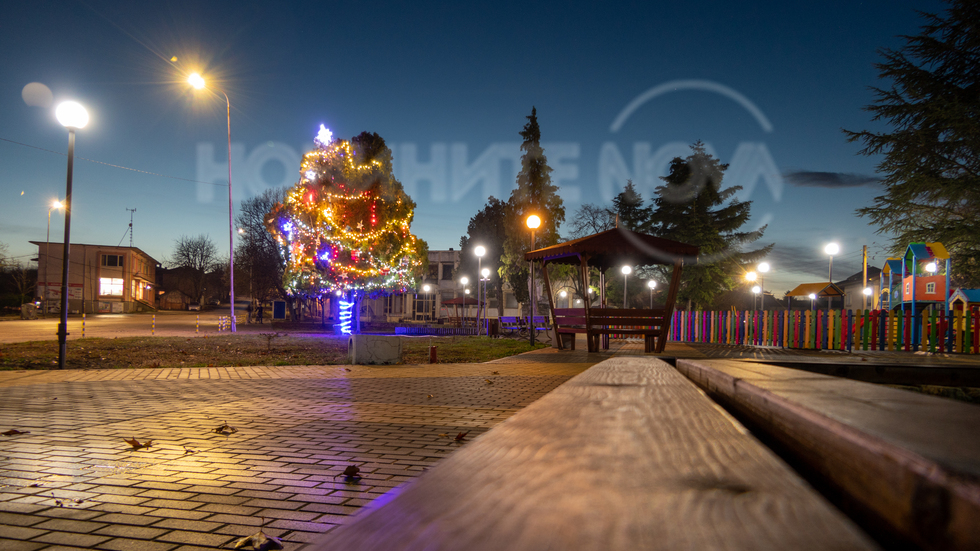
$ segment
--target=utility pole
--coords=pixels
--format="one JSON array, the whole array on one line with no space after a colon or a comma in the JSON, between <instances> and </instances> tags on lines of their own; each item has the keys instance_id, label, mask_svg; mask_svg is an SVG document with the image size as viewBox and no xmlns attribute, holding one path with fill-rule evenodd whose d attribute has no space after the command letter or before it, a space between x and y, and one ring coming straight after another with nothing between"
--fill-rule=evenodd
<instances>
[{"instance_id":1,"label":"utility pole","mask_svg":"<svg viewBox=\"0 0 980 551\"><path fill-rule=\"evenodd\" d=\"M862 264L863 268L862 273L862 286L861 290L862 300L862 309L867 310L868 306L867 303L867 299L868 295L864 293L864 290L867 286L868 279L867 268L867 245L864 245L862 252ZM873 298L872 300L872 307L873 305Z\"/></svg>"}]
</instances>

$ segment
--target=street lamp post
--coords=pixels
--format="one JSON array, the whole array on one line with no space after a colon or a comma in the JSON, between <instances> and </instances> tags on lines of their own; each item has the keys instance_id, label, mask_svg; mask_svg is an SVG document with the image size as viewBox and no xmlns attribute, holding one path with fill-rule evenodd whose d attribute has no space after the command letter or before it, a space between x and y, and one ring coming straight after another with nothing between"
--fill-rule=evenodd
<instances>
[{"instance_id":1,"label":"street lamp post","mask_svg":"<svg viewBox=\"0 0 980 551\"><path fill-rule=\"evenodd\" d=\"M474 250L475 255L478 257L478 269L477 292L477 311L476 320L478 332L477 333L478 335L482 334L482 328L480 327L481 319L480 308L481 310L481 298L480 279L479 277L482 272L482 257L485 255L486 251L485 247L481 246L477 246Z\"/></svg>"},{"instance_id":2,"label":"street lamp post","mask_svg":"<svg viewBox=\"0 0 980 551\"><path fill-rule=\"evenodd\" d=\"M75 136L75 129L80 129L85 127L89 119L88 113L83 106L73 101L67 101L60 104L56 110L56 119L69 130L69 141L66 186L66 198L64 202L65 216L61 292L61 320L58 328L59 346L59 356L58 365L59 369L63 369L65 365L67 335L68 291L70 240L70 226L72 191L73 163Z\"/></svg>"},{"instance_id":3,"label":"street lamp post","mask_svg":"<svg viewBox=\"0 0 980 551\"><path fill-rule=\"evenodd\" d=\"M832 284L832 273L833 257L839 253L839 245L836 243L830 243L825 246L824 250L825 254L829 255L829 280Z\"/></svg>"},{"instance_id":4,"label":"street lamp post","mask_svg":"<svg viewBox=\"0 0 980 551\"><path fill-rule=\"evenodd\" d=\"M489 268L484 268L479 272L482 276L481 280L482 282L482 294L484 303L483 308L483 323L485 327L485 334L489 336L488 312L487 308L488 304L487 291L487 283L489 279L490 272Z\"/></svg>"},{"instance_id":5,"label":"street lamp post","mask_svg":"<svg viewBox=\"0 0 980 551\"><path fill-rule=\"evenodd\" d=\"M48 210L47 223L47 228L44 258L44 271L43 275L44 279L44 292L42 304L42 314L47 315L49 294L48 269L49 248L50 240L50 230L51 212L56 209L60 209L64 207L64 204L57 200L54 200Z\"/></svg>"},{"instance_id":6,"label":"street lamp post","mask_svg":"<svg viewBox=\"0 0 980 551\"><path fill-rule=\"evenodd\" d=\"M534 269L533 260L529 261L530 267L529 292L531 305L530 312L531 316L529 322L529 342L532 347L535 343L535 329L534 325L535 309L535 298ZM533 214L527 217L526 222L527 227L531 229L531 251L535 246L535 229L540 226L541 220L539 216Z\"/></svg>"},{"instance_id":7,"label":"street lamp post","mask_svg":"<svg viewBox=\"0 0 980 551\"><path fill-rule=\"evenodd\" d=\"M654 290L656 286L656 281L654 280L649 280L647 284L650 290L650 308L652 309L654 308L654 304L653 300Z\"/></svg>"},{"instance_id":8,"label":"street lamp post","mask_svg":"<svg viewBox=\"0 0 980 551\"><path fill-rule=\"evenodd\" d=\"M565 299L566 299L566 307L570 307L567 303L568 302L567 299L568 294L565 290L561 290L559 293L560 298Z\"/></svg>"},{"instance_id":9,"label":"street lamp post","mask_svg":"<svg viewBox=\"0 0 980 551\"><path fill-rule=\"evenodd\" d=\"M431 288L428 284L423 285L424 301L424 316L426 321L429 321L429 317L430 309L429 300L428 296Z\"/></svg>"},{"instance_id":10,"label":"street lamp post","mask_svg":"<svg viewBox=\"0 0 980 551\"><path fill-rule=\"evenodd\" d=\"M464 290L463 296L464 300L463 303L464 309L462 318L461 323L461 327L465 328L465 322L467 310L466 299L466 289L465 287L468 282L468 277L464 276L460 278L460 282L463 287L463 292Z\"/></svg>"},{"instance_id":11,"label":"street lamp post","mask_svg":"<svg viewBox=\"0 0 980 551\"><path fill-rule=\"evenodd\" d=\"M624 287L623 308L625 309L627 306L627 284L628 276L632 270L630 266L623 266L621 270L624 276Z\"/></svg>"},{"instance_id":12,"label":"street lamp post","mask_svg":"<svg viewBox=\"0 0 980 551\"><path fill-rule=\"evenodd\" d=\"M760 309L764 311L765 310L764 299L765 295L764 288L764 274L771 270L771 266L766 262L762 262L758 264L757 269L760 275L759 277L760 285Z\"/></svg>"},{"instance_id":13,"label":"street lamp post","mask_svg":"<svg viewBox=\"0 0 980 551\"><path fill-rule=\"evenodd\" d=\"M745 278L748 282L753 283L758 279L758 275L755 271L750 271L745 274ZM752 309L755 310L755 296L753 293L752 298Z\"/></svg>"},{"instance_id":14,"label":"street lamp post","mask_svg":"<svg viewBox=\"0 0 980 551\"><path fill-rule=\"evenodd\" d=\"M816 294L812 293L811 293L808 295L811 301L811 312L814 308L814 301L817 299Z\"/></svg>"},{"instance_id":15,"label":"street lamp post","mask_svg":"<svg viewBox=\"0 0 980 551\"><path fill-rule=\"evenodd\" d=\"M227 130L228 158L228 195L229 217L229 267L230 301L231 332L236 332L234 281L234 232L233 209L232 182L232 166L230 119L230 100L225 92L221 91L226 100ZM205 89L206 85L205 80L198 73L194 73L189 76L188 81L195 89Z\"/></svg>"}]
</instances>

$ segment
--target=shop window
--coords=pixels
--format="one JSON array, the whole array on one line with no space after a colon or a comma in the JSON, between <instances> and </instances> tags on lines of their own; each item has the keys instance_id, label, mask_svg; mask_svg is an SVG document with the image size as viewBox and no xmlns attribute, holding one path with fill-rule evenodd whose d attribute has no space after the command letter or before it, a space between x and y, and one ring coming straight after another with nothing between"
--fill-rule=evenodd
<instances>
[{"instance_id":1,"label":"shop window","mask_svg":"<svg viewBox=\"0 0 980 551\"><path fill-rule=\"evenodd\" d=\"M124 280L120 278L100 278L100 283L99 292L100 296L116 296L121 297L123 294L124 284Z\"/></svg>"}]
</instances>

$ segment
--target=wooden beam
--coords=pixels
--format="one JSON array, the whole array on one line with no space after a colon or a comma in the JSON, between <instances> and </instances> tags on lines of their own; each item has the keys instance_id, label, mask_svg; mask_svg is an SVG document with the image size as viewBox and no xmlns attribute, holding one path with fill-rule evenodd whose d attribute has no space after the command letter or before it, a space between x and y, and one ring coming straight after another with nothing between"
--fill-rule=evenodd
<instances>
[{"instance_id":1,"label":"wooden beam","mask_svg":"<svg viewBox=\"0 0 980 551\"><path fill-rule=\"evenodd\" d=\"M580 257L580 274L582 281L585 294L583 300L585 307L587 352L598 352L597 348L593 345L593 340L589 331L591 328L591 298L589 295L589 274L588 255L582 254Z\"/></svg>"},{"instance_id":2,"label":"wooden beam","mask_svg":"<svg viewBox=\"0 0 980 551\"><path fill-rule=\"evenodd\" d=\"M877 547L850 520L834 508L773 453L666 362L652 357L619 357L599 363L538 400L441 461L377 507L369 508L309 547L315 550L385 549L390 551L467 549L476 551L701 549L862 550Z\"/></svg>"},{"instance_id":3,"label":"wooden beam","mask_svg":"<svg viewBox=\"0 0 980 551\"><path fill-rule=\"evenodd\" d=\"M557 342L559 350L563 350L562 344L558 334L558 330L557 319L554 312L555 308L550 281L547 268L548 262L547 260L543 260L541 264L541 269L545 285L545 289L548 296L551 317L553 328L553 332L554 338ZM531 329L533 331L535 326L532 318Z\"/></svg>"},{"instance_id":4,"label":"wooden beam","mask_svg":"<svg viewBox=\"0 0 980 551\"><path fill-rule=\"evenodd\" d=\"M869 526L887 527L885 547L955 550L980 550L980 439L976 438L980 419L980 408L963 402L798 370L751 362L724 360L677 360L677 369L719 402L751 420L762 432L779 443L793 458L807 466L833 494L846 495Z\"/></svg>"},{"instance_id":5,"label":"wooden beam","mask_svg":"<svg viewBox=\"0 0 980 551\"><path fill-rule=\"evenodd\" d=\"M684 262L682 258L676 258L674 265L671 281L665 306L665 310L664 329L658 337L656 345L656 353L663 353L670 332L671 324L671 320L677 295L679 290L681 276Z\"/></svg>"}]
</instances>

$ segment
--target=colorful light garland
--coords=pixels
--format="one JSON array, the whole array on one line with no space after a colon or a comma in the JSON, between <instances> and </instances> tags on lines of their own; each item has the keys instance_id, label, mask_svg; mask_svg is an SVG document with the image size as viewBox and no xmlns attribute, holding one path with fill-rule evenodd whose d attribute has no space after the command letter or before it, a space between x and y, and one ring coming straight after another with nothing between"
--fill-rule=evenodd
<instances>
[{"instance_id":1,"label":"colorful light garland","mask_svg":"<svg viewBox=\"0 0 980 551\"><path fill-rule=\"evenodd\" d=\"M287 194L285 201L276 205L265 219L266 226L276 239L286 260L285 281L287 291L300 296L319 297L332 292L344 297L340 304L353 306L361 296L377 296L406 291L414 286L421 275L425 244L410 232L415 204L392 174L390 153L379 136L365 134L350 141L333 139L330 131L322 125L315 141L316 149L305 154L300 167L300 180ZM382 146L373 158L358 157L356 149L368 146L356 141L364 136Z\"/></svg>"}]
</instances>

